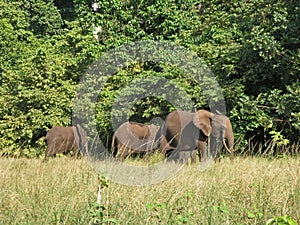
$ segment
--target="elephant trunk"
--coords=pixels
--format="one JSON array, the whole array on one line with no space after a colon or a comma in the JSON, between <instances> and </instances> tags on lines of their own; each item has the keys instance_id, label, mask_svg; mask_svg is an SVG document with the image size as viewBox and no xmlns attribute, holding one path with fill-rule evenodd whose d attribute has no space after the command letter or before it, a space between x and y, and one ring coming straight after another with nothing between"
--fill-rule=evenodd
<instances>
[{"instance_id":1,"label":"elephant trunk","mask_svg":"<svg viewBox=\"0 0 300 225\"><path fill-rule=\"evenodd\" d=\"M234 158L234 149L233 144L234 146L234 141L233 137L230 139L228 139L230 151L230 160L233 160Z\"/></svg>"}]
</instances>

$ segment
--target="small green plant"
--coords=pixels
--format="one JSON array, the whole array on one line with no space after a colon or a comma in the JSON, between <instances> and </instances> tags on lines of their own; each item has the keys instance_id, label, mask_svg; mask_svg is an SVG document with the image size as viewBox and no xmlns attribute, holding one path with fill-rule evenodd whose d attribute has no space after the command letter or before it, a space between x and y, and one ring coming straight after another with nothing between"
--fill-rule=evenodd
<instances>
[{"instance_id":1,"label":"small green plant","mask_svg":"<svg viewBox=\"0 0 300 225\"><path fill-rule=\"evenodd\" d=\"M220 204L212 206L213 210L215 210L217 212L222 214L223 213L227 213L228 211L228 206L227 208L226 203L220 203Z\"/></svg>"},{"instance_id":2,"label":"small green plant","mask_svg":"<svg viewBox=\"0 0 300 225\"><path fill-rule=\"evenodd\" d=\"M145 205L148 210L153 210L153 209L157 211L159 208L166 209L167 206L166 203L149 203Z\"/></svg>"},{"instance_id":3,"label":"small green plant","mask_svg":"<svg viewBox=\"0 0 300 225\"><path fill-rule=\"evenodd\" d=\"M288 215L283 215L285 216L276 217L278 218L273 218L269 219L266 223L266 225L298 225L298 223Z\"/></svg>"},{"instance_id":4,"label":"small green plant","mask_svg":"<svg viewBox=\"0 0 300 225\"><path fill-rule=\"evenodd\" d=\"M260 218L262 218L263 214L264 213L258 212L253 212L249 211L247 212L247 216L249 219L253 219L257 217Z\"/></svg>"},{"instance_id":5,"label":"small green plant","mask_svg":"<svg viewBox=\"0 0 300 225\"><path fill-rule=\"evenodd\" d=\"M96 202L95 202L91 204L89 209L90 225L98 225L108 223L112 223L116 224L119 222L114 218L109 218L109 214L107 208L104 206Z\"/></svg>"},{"instance_id":6,"label":"small green plant","mask_svg":"<svg viewBox=\"0 0 300 225\"><path fill-rule=\"evenodd\" d=\"M252 210L248 210L247 213L247 218L250 219L257 220L262 219L264 214L258 209L256 205L255 204ZM254 187L258 187L258 185L254 183L253 186Z\"/></svg>"},{"instance_id":7,"label":"small green plant","mask_svg":"<svg viewBox=\"0 0 300 225\"><path fill-rule=\"evenodd\" d=\"M190 190L187 190L184 194L177 199L176 199L174 203L169 202L167 203L149 203L145 204L145 208L146 207L148 212L150 212L150 215L154 215L156 216L153 216L158 218L163 214L166 216L167 220L167 224L190 224L191 220L191 219L195 214L194 212L187 207L189 203L192 199L194 197L194 193Z\"/></svg>"},{"instance_id":8,"label":"small green plant","mask_svg":"<svg viewBox=\"0 0 300 225\"><path fill-rule=\"evenodd\" d=\"M101 196L102 188L104 187L108 187L108 182L106 178L102 176L99 176L98 179L100 183L98 190L97 201L90 204L88 212L89 214L90 219L90 223L88 224L94 225L98 225L108 223L113 223L117 224L118 223L116 219L114 218L109 218L109 212L107 208L103 205L101 203Z\"/></svg>"},{"instance_id":9,"label":"small green plant","mask_svg":"<svg viewBox=\"0 0 300 225\"><path fill-rule=\"evenodd\" d=\"M104 221L105 213L106 208L102 205L96 202L94 202L90 204L89 209L89 215L91 219L90 224L97 225L95 224L100 224Z\"/></svg>"},{"instance_id":10,"label":"small green plant","mask_svg":"<svg viewBox=\"0 0 300 225\"><path fill-rule=\"evenodd\" d=\"M285 138L284 137L281 133L282 132L278 132L273 130L268 133L270 134L273 141L273 142L279 146L285 146L289 144L289 140Z\"/></svg>"},{"instance_id":11,"label":"small green plant","mask_svg":"<svg viewBox=\"0 0 300 225\"><path fill-rule=\"evenodd\" d=\"M227 202L218 202L217 205L213 205L208 207L208 216L209 214L208 220L208 224L215 224L220 221L221 221L221 223L227 220L229 213L229 208L226 203Z\"/></svg>"}]
</instances>

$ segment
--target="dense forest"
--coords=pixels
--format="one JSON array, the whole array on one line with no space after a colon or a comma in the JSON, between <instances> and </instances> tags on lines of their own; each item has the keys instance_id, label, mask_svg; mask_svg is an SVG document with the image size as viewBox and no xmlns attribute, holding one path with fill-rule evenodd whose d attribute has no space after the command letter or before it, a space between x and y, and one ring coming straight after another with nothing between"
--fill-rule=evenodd
<instances>
[{"instance_id":1,"label":"dense forest","mask_svg":"<svg viewBox=\"0 0 300 225\"><path fill-rule=\"evenodd\" d=\"M0 155L36 157L43 154L45 147L42 140L32 144L32 139L40 132L56 125L71 125L73 101L80 79L90 65L107 52L128 43L144 40L169 41L192 51L208 65L222 89L226 103L227 114L232 122L239 148L271 145L278 149L299 144L300 124L300 6L299 0L257 0L247 1L232 0L228 1L214 0L210 1L200 0L160 0L156 1L130 0L77 0L71 1L49 0L0 0ZM201 89L193 79L176 67L162 62L150 62L146 61L132 64L120 69L106 84L99 94L95 121L104 138L111 137L113 131L111 123L111 114L112 104L124 87L138 79L146 79L149 75L174 81L195 102L194 109L209 108L208 102ZM131 109L130 119L141 122L148 122L155 117L164 118L175 107L163 98L149 96L137 102ZM138 88L147 88L147 84Z\"/></svg>"}]
</instances>

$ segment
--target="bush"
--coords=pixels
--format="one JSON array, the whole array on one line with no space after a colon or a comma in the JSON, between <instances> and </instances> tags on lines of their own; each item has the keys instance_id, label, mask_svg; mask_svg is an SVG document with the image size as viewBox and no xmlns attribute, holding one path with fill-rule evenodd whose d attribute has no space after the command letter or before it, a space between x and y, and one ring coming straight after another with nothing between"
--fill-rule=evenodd
<instances>
[{"instance_id":1,"label":"bush","mask_svg":"<svg viewBox=\"0 0 300 225\"><path fill-rule=\"evenodd\" d=\"M40 1L23 0L19 1L5 1L0 2L0 54L0 81L1 85L0 106L0 153L10 155L40 155L27 150L32 147L31 139L40 131L55 125L67 125L71 123L72 100L75 94L76 86L84 72L94 60L108 51L129 42L143 40L168 40L194 51L201 57L212 70L224 92L229 116L232 120L236 136L245 138L242 144L247 145L249 139L264 143L272 140L278 145L288 145L298 141L300 125L299 100L299 91L300 40L299 21L300 9L296 1L283 2L279 0L231 1L221 3L217 0L196 2L176 0L158 1L75 1L71 4L64 4L54 0ZM208 104L203 92L189 76L176 68L162 63L142 62L122 69L108 82L100 94L95 121L101 130L105 131L105 137L111 136L110 111L114 100L125 86L136 79L144 79L149 74L169 79L177 83L195 102L194 109L207 108ZM145 123L155 117L163 117L175 107L162 98L154 98L150 97L136 103L129 114L131 119ZM97 39L93 35L94 27L98 27ZM98 8L93 10L91 5L98 2Z\"/></svg>"}]
</instances>

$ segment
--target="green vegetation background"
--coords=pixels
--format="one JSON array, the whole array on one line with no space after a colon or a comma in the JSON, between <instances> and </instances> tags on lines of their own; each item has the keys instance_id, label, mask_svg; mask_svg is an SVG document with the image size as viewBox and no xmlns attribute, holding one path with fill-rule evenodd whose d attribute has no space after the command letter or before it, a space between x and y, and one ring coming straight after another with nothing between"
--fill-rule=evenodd
<instances>
[{"instance_id":1,"label":"green vegetation background","mask_svg":"<svg viewBox=\"0 0 300 225\"><path fill-rule=\"evenodd\" d=\"M241 149L252 144L272 142L279 150L282 146L290 146L298 141L300 128L300 49L300 6L298 0L280 1L281 0L224 1L214 0L210 1L174 0L157 1L127 0L102 1L76 0L72 1L44 0L0 0L0 155L35 157L41 155L44 150L42 141L32 144L31 139L41 130L56 125L67 125L71 124L72 101L80 78L91 63L107 51L126 43L141 40L167 40L183 46L197 53L213 71L224 92L228 114L233 124L236 136L240 141ZM134 79L144 77L149 74L172 79L186 91L196 103L195 108L207 108L207 101L193 80L176 68L160 63L147 62L132 65L122 70L111 79L99 95L96 121L103 134L103 138L110 137L112 132L110 121L111 105L121 89ZM132 111L131 117L137 121L146 122L155 117L164 117L173 108L163 99L147 98L137 103ZM93 35L94 27L101 27L97 40ZM95 1L100 6L97 11L92 11L92 5Z\"/></svg>"}]
</instances>

